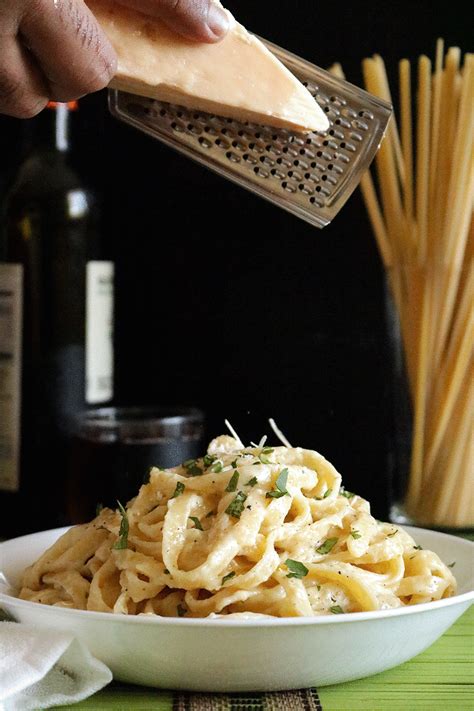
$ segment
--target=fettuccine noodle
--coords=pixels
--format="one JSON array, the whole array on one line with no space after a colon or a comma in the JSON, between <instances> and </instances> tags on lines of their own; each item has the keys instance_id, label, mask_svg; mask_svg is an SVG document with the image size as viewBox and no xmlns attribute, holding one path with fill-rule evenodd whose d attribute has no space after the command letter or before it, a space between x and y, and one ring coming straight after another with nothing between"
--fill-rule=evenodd
<instances>
[{"instance_id":1,"label":"fettuccine noodle","mask_svg":"<svg viewBox=\"0 0 474 711\"><path fill-rule=\"evenodd\" d=\"M392 524L378 522L371 516L369 502L341 488L341 477L333 466L317 452L300 448L254 446L245 448L234 437L222 436L212 441L206 456L171 469L152 469L149 480L124 510L103 509L93 522L71 528L25 572L19 597L23 599L56 606L124 614L198 617L229 615L313 616L385 609L432 601L453 595L457 584L450 570L435 553L421 549L407 533Z\"/></svg>"}]
</instances>

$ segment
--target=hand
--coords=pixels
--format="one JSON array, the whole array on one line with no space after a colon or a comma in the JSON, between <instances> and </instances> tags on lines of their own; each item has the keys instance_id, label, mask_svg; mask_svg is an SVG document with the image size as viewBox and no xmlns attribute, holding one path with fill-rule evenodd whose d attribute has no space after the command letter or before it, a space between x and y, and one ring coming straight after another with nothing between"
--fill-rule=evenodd
<instances>
[{"instance_id":1,"label":"hand","mask_svg":"<svg viewBox=\"0 0 474 711\"><path fill-rule=\"evenodd\" d=\"M110 43L83 0L0 0L0 112L20 118L31 118L43 109L49 100L65 102L104 88L114 76L116 69L116 55ZM227 18L222 9L210 0L119 0L123 4L163 20L179 33L196 41L213 42L222 38L227 29Z\"/></svg>"}]
</instances>

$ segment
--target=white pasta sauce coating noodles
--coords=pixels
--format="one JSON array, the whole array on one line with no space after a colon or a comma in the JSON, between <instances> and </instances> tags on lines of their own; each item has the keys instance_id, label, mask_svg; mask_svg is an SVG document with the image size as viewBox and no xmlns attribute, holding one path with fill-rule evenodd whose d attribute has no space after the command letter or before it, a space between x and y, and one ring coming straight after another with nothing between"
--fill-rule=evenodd
<instances>
[{"instance_id":1,"label":"white pasta sauce coating noodles","mask_svg":"<svg viewBox=\"0 0 474 711\"><path fill-rule=\"evenodd\" d=\"M207 456L167 470L153 468L148 481L122 511L103 510L91 523L71 528L24 573L20 598L49 605L126 614L198 617L230 615L314 616L393 608L441 599L455 594L457 584L450 570L435 553L421 549L407 533L391 524L378 522L371 516L368 501L343 490L339 472L319 453L301 448L261 446L244 448L239 441L226 435L211 441Z\"/></svg>"}]
</instances>

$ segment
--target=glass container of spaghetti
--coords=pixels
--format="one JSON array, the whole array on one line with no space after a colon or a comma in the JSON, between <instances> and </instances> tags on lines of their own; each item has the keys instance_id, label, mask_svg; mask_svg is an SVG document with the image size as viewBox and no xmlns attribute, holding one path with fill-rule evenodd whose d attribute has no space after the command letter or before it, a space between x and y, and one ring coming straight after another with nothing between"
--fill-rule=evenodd
<instances>
[{"instance_id":1,"label":"glass container of spaghetti","mask_svg":"<svg viewBox=\"0 0 474 711\"><path fill-rule=\"evenodd\" d=\"M387 309L392 351L392 388L393 424L391 436L392 444L392 483L390 517L393 522L443 529L474 530L474 376L473 369L474 299L474 272L470 269L439 264L425 265L405 264L388 272Z\"/></svg>"},{"instance_id":2,"label":"glass container of spaghetti","mask_svg":"<svg viewBox=\"0 0 474 711\"><path fill-rule=\"evenodd\" d=\"M443 529L474 529L474 239L473 216L474 188L474 54L462 54L459 47L450 47L445 53L444 42L438 39L434 61L422 54L415 63L403 58L397 67L386 68L383 59L378 55L365 59L362 64L366 90L391 102L391 83L399 88L399 105L376 158L374 171L363 176L361 187L372 227L386 271L389 290L393 303L392 312L394 368L394 463L395 481L392 520Z\"/></svg>"}]
</instances>

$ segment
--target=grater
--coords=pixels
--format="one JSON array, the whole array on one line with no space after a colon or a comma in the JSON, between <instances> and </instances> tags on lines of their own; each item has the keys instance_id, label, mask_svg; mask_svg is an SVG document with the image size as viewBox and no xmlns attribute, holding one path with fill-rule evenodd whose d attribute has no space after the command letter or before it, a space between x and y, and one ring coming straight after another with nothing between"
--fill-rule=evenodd
<instances>
[{"instance_id":1,"label":"grater","mask_svg":"<svg viewBox=\"0 0 474 711\"><path fill-rule=\"evenodd\" d=\"M269 50L303 83L326 113L330 126L327 132L303 134L234 120L115 90L109 90L109 107L112 114L120 120L156 138L225 177L320 228L330 223L354 190L373 159L382 139L392 112L390 104L271 43L262 39Z\"/></svg>"}]
</instances>

